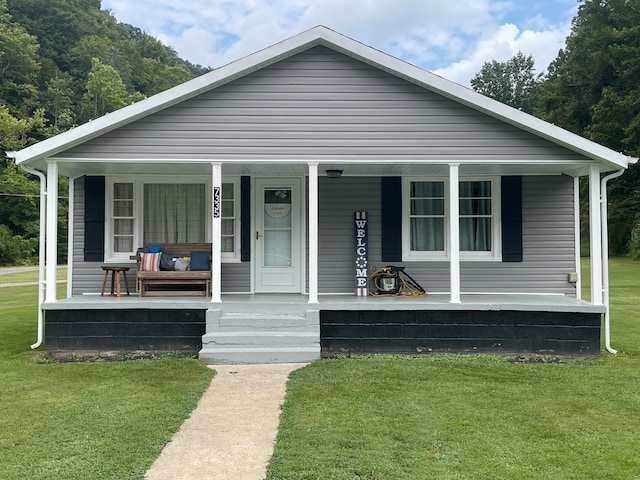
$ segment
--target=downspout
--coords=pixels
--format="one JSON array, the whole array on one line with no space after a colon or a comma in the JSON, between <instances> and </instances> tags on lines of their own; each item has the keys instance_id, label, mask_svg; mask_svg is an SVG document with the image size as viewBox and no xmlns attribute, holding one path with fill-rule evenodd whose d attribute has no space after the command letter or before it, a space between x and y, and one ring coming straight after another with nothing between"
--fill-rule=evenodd
<instances>
[{"instance_id":1,"label":"downspout","mask_svg":"<svg viewBox=\"0 0 640 480\"><path fill-rule=\"evenodd\" d=\"M44 301L46 284L45 278L46 240L46 198L47 194L46 183L46 177L42 172L32 169L20 164L20 167L27 173L40 177L40 211L39 266L39 273L38 308L37 342L31 345L31 349L35 349L42 345L44 333L44 322L42 305Z\"/></svg>"},{"instance_id":2,"label":"downspout","mask_svg":"<svg viewBox=\"0 0 640 480\"><path fill-rule=\"evenodd\" d=\"M625 170L622 169L602 178L601 183L601 218L602 250L602 284L603 302L605 307L604 326L605 349L612 354L617 354L617 350L612 348L610 342L610 323L609 300L609 279L608 256L608 216L607 193L607 182L612 179L616 178L623 174Z\"/></svg>"}]
</instances>

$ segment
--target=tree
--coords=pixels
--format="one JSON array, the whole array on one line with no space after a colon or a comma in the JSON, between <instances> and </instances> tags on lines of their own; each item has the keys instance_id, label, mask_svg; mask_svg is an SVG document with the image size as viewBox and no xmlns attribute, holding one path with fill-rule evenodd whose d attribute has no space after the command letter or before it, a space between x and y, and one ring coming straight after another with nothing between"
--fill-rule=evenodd
<instances>
[{"instance_id":1,"label":"tree","mask_svg":"<svg viewBox=\"0 0 640 480\"><path fill-rule=\"evenodd\" d=\"M625 0L586 0L579 8L565 47L551 65L546 79L541 89L539 114L542 118L615 150L634 156L640 155L640 7L637 2ZM634 165L621 177L611 182L610 201L610 245L612 254L622 254L627 251L632 225L640 210L640 166Z\"/></svg>"},{"instance_id":2,"label":"tree","mask_svg":"<svg viewBox=\"0 0 640 480\"><path fill-rule=\"evenodd\" d=\"M476 91L508 105L531 114L536 106L537 89L541 80L535 76L534 61L532 55L526 56L519 51L515 56L504 62L493 61L484 63L480 71L471 80L471 86Z\"/></svg>"},{"instance_id":3,"label":"tree","mask_svg":"<svg viewBox=\"0 0 640 480\"><path fill-rule=\"evenodd\" d=\"M26 112L36 104L37 92L37 75L39 70L38 53L39 46L34 36L28 34L22 26L12 23L8 14L5 0L0 0L0 97L6 105L14 111Z\"/></svg>"},{"instance_id":4,"label":"tree","mask_svg":"<svg viewBox=\"0 0 640 480\"><path fill-rule=\"evenodd\" d=\"M87 91L85 95L85 99L88 104L88 110L90 118L95 118L123 107L130 103L141 99L142 95L138 93L131 95L127 93L126 88L118 72L112 67L103 63L98 58L93 58L91 70L88 75L87 86Z\"/></svg>"}]
</instances>

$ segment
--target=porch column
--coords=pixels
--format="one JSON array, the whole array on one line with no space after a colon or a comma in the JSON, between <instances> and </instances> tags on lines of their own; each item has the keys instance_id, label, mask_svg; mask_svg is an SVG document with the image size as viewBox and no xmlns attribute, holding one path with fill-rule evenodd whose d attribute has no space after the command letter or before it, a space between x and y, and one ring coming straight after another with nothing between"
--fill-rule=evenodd
<instances>
[{"instance_id":1,"label":"porch column","mask_svg":"<svg viewBox=\"0 0 640 480\"><path fill-rule=\"evenodd\" d=\"M309 267L309 280L308 303L318 303L318 163L309 163L309 210L308 214L309 246L309 257L308 261Z\"/></svg>"},{"instance_id":2,"label":"porch column","mask_svg":"<svg viewBox=\"0 0 640 480\"><path fill-rule=\"evenodd\" d=\"M576 288L576 298L581 299L582 278L580 248L581 241L580 236L581 235L580 228L580 188L579 184L580 180L579 177L574 177L574 240L575 262L575 266L577 277L575 286Z\"/></svg>"},{"instance_id":3,"label":"porch column","mask_svg":"<svg viewBox=\"0 0 640 480\"><path fill-rule=\"evenodd\" d=\"M68 177L68 222L67 257L67 298L71 298L72 294L73 262L73 256L74 240L73 236L74 226L74 213L75 179L76 178Z\"/></svg>"},{"instance_id":4,"label":"porch column","mask_svg":"<svg viewBox=\"0 0 640 480\"><path fill-rule=\"evenodd\" d=\"M47 161L47 180L46 227L46 287L45 302L56 302L57 292L56 276L57 272L57 225L58 217L57 213L58 207L58 166L56 161Z\"/></svg>"},{"instance_id":5,"label":"porch column","mask_svg":"<svg viewBox=\"0 0 640 480\"><path fill-rule=\"evenodd\" d=\"M460 263L459 218L459 164L449 164L449 187L450 209L449 238L450 266L450 303L461 303L460 294Z\"/></svg>"},{"instance_id":6,"label":"porch column","mask_svg":"<svg viewBox=\"0 0 640 480\"><path fill-rule=\"evenodd\" d=\"M221 234L222 212L222 167L221 163L212 163L212 231L211 238L212 242L211 263L211 303L221 303Z\"/></svg>"},{"instance_id":7,"label":"porch column","mask_svg":"<svg viewBox=\"0 0 640 480\"><path fill-rule=\"evenodd\" d=\"M600 171L598 166L591 166L589 178L589 207L590 229L590 254L591 276L591 303L595 305L603 305L602 286L602 260L601 227L600 204L601 195L600 186Z\"/></svg>"}]
</instances>

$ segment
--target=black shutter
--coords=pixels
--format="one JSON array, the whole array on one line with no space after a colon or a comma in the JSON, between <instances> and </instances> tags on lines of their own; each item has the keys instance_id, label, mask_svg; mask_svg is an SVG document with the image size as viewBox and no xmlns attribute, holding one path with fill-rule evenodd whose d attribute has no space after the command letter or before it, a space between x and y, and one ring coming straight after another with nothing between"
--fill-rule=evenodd
<instances>
[{"instance_id":1,"label":"black shutter","mask_svg":"<svg viewBox=\"0 0 640 480\"><path fill-rule=\"evenodd\" d=\"M402 186L401 177L381 177L381 212L382 234L382 262L395 262L402 261Z\"/></svg>"},{"instance_id":2,"label":"black shutter","mask_svg":"<svg viewBox=\"0 0 640 480\"><path fill-rule=\"evenodd\" d=\"M100 262L104 261L104 238L105 216L105 181L104 177L96 177L92 176L84 178L85 207L84 230L84 260Z\"/></svg>"},{"instance_id":3,"label":"black shutter","mask_svg":"<svg viewBox=\"0 0 640 480\"><path fill-rule=\"evenodd\" d=\"M502 232L502 262L523 262L523 257L522 212L522 177L518 176L504 176L501 182Z\"/></svg>"},{"instance_id":4,"label":"black shutter","mask_svg":"<svg viewBox=\"0 0 640 480\"><path fill-rule=\"evenodd\" d=\"M251 261L251 219L250 217L251 207L250 203L251 199L251 180L249 176L242 176L240 183L240 192L241 212L240 216L241 228L240 234L241 238L241 261Z\"/></svg>"}]
</instances>

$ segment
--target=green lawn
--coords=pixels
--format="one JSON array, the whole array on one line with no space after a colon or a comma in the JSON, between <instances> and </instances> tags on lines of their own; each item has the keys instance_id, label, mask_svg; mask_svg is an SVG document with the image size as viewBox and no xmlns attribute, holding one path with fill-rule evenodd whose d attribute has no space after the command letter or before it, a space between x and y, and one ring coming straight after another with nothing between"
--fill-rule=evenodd
<instances>
[{"instance_id":1,"label":"green lawn","mask_svg":"<svg viewBox=\"0 0 640 480\"><path fill-rule=\"evenodd\" d=\"M4 480L141 479L164 445L192 410L212 377L212 371L192 359L161 358L153 360L89 363L49 363L43 352L31 352L29 346L36 338L37 286L7 287L0 289L0 478Z\"/></svg>"},{"instance_id":2,"label":"green lawn","mask_svg":"<svg viewBox=\"0 0 640 480\"><path fill-rule=\"evenodd\" d=\"M39 278L39 271L32 271L19 273L5 274L2 270L4 269L0 267L0 284L10 283L25 282L37 282ZM59 266L57 269L57 276L56 274L58 280L66 280L67 276L67 266Z\"/></svg>"},{"instance_id":3,"label":"green lawn","mask_svg":"<svg viewBox=\"0 0 640 480\"><path fill-rule=\"evenodd\" d=\"M330 479L334 480L443 479L640 479L640 308L637 301L640 263L614 258L611 262L612 344L620 353L617 357L604 353L597 359L568 360L561 363L514 363L503 357L438 355L420 358L375 356L317 362L293 373L289 384L274 455L268 469L268 480Z\"/></svg>"}]
</instances>

